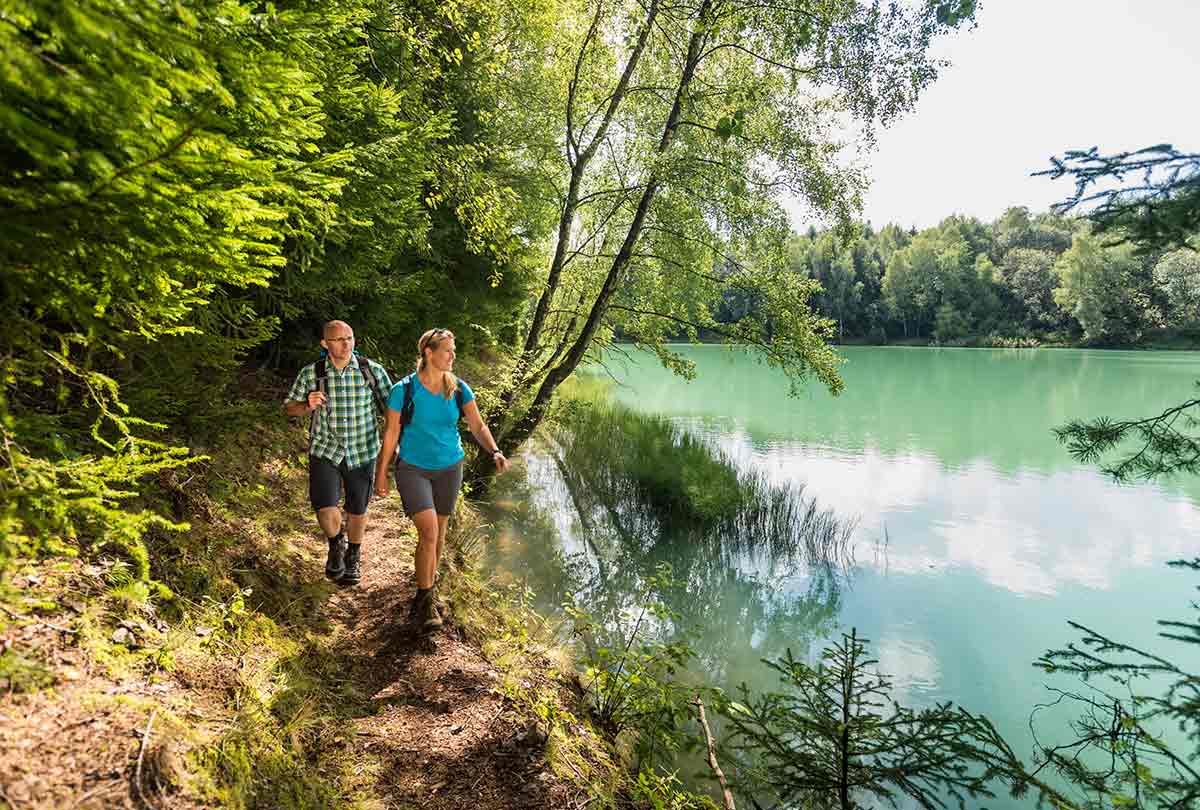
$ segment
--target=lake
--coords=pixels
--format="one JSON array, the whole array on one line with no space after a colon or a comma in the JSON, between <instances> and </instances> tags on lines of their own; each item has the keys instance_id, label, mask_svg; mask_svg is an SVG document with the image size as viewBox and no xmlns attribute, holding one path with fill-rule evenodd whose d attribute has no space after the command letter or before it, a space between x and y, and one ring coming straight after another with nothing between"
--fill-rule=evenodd
<instances>
[{"instance_id":1,"label":"lake","mask_svg":"<svg viewBox=\"0 0 1200 810\"><path fill-rule=\"evenodd\" d=\"M1068 619L1153 650L1181 653L1155 637L1157 618L1187 618L1197 578L1164 563L1200 555L1200 480L1192 479L1120 486L1069 457L1050 430L1072 418L1148 416L1194 395L1200 353L1069 350L1005 350L853 347L843 349L845 393L835 398L815 384L793 399L783 376L747 355L714 345L678 348L697 368L695 381L677 378L648 356L634 355L605 364L615 381L610 396L636 410L663 415L704 439L742 468L762 470L772 481L804 485L804 494L854 528L849 558L834 566L778 567L758 554L722 555L681 542L648 542L646 555L603 545L587 532L554 464L536 448L527 454L527 484L504 497L524 506L501 515L487 562L501 575L526 581L549 613L571 594L591 604L615 605L617 618L634 607L646 566L657 559L672 562L685 584L665 597L700 634L696 644L706 675L729 690L743 681L756 690L777 687L761 661L785 650L814 657L825 640L853 627L870 640L880 670L895 678L894 699L917 707L948 699L991 718L1016 751L1028 759L1032 744L1029 712L1052 697L1046 685L1063 685L1030 666L1042 652L1075 640ZM1035 727L1050 741L1064 719L1044 712ZM994 808L1032 806L1003 797L987 804Z\"/></svg>"}]
</instances>

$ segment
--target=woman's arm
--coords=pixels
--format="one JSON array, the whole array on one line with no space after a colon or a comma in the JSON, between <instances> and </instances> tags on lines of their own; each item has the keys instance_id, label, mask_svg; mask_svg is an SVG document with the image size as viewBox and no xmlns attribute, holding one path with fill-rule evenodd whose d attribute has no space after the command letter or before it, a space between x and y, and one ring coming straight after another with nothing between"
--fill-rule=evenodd
<instances>
[{"instance_id":1,"label":"woman's arm","mask_svg":"<svg viewBox=\"0 0 1200 810\"><path fill-rule=\"evenodd\" d=\"M388 474L391 461L394 455L401 431L401 414L389 407L386 412L386 421L382 441L382 445L376 465L374 491L376 496L386 497L389 491Z\"/></svg>"},{"instance_id":2,"label":"woman's arm","mask_svg":"<svg viewBox=\"0 0 1200 810\"><path fill-rule=\"evenodd\" d=\"M497 443L494 439L489 429L483 420L478 408L476 401L473 399L464 405L463 409L469 429L486 453L490 453L499 472L504 472L508 466L508 460L498 449Z\"/></svg>"}]
</instances>

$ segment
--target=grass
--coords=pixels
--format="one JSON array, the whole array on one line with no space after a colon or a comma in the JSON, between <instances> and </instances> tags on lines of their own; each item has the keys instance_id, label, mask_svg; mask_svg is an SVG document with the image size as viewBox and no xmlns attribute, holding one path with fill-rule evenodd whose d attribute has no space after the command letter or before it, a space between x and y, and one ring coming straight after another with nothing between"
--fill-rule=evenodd
<instances>
[{"instance_id":1,"label":"grass","mask_svg":"<svg viewBox=\"0 0 1200 810\"><path fill-rule=\"evenodd\" d=\"M478 568L477 545L487 530L481 514L469 506L460 506L448 536L451 576L445 577L456 623L467 638L479 646L486 658L504 672L500 687L518 712L534 721L534 732L545 738L545 755L552 772L588 791L599 809L628 806L623 800L631 789L630 775L622 767L612 741L596 730L585 710L585 700L571 653L557 642L557 625L532 610L533 593L519 584L502 589L488 582Z\"/></svg>"},{"instance_id":2,"label":"grass","mask_svg":"<svg viewBox=\"0 0 1200 810\"><path fill-rule=\"evenodd\" d=\"M570 488L584 503L576 503L585 521L591 502L601 503L637 534L668 530L693 542L718 544L721 558L764 552L772 561L788 564L832 563L844 567L850 563L850 539L856 523L842 520L805 495L803 485L774 483L761 471L741 469L703 439L658 415L639 413L588 391L572 400L558 415L551 433L554 445L552 452Z\"/></svg>"},{"instance_id":3,"label":"grass","mask_svg":"<svg viewBox=\"0 0 1200 810\"><path fill-rule=\"evenodd\" d=\"M313 578L312 539L299 430L281 425L234 438L207 461L161 475L158 489L143 502L191 523L187 533L153 532L147 539L152 580L138 579L130 562L118 554L91 554L69 561L16 560L8 572L63 569L69 573L39 589L0 590L0 600L26 616L41 606L55 622L71 622L75 641L102 676L93 694L78 696L79 704L97 712L119 700L154 722L142 786L151 798L162 790L199 804L234 809L378 808L387 803L372 779L382 765L355 751L353 721L379 709L352 685L355 663L335 650L323 607L334 586ZM550 769L596 796L591 807L617 807L630 790L609 741L594 731L581 706L572 663L521 593L497 591L473 564L488 530L468 506L452 525L456 574L445 578L456 626L500 669L511 710L543 734ZM33 649L0 653L0 678L14 691L45 689L55 682L53 668ZM125 680L173 683L171 703L107 695L107 685ZM82 606L73 617L56 613L65 602Z\"/></svg>"},{"instance_id":4,"label":"grass","mask_svg":"<svg viewBox=\"0 0 1200 810\"><path fill-rule=\"evenodd\" d=\"M553 435L562 449L561 460L570 469L589 468L593 481L607 490L644 501L659 514L673 519L706 523L734 516L744 503L745 493L736 471L721 459L701 440L658 417L637 413L627 408L595 398L572 399L559 415Z\"/></svg>"},{"instance_id":5,"label":"grass","mask_svg":"<svg viewBox=\"0 0 1200 810\"><path fill-rule=\"evenodd\" d=\"M51 686L55 681L54 675L42 662L25 656L11 649L7 649L0 653L0 691L23 693L33 692Z\"/></svg>"}]
</instances>

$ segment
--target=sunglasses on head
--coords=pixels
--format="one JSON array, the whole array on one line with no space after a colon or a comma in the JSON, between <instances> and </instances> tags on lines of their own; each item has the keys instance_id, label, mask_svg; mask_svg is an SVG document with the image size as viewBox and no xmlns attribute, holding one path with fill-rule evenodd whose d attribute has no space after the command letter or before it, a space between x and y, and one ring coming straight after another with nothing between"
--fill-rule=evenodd
<instances>
[{"instance_id":1,"label":"sunglasses on head","mask_svg":"<svg viewBox=\"0 0 1200 810\"><path fill-rule=\"evenodd\" d=\"M452 334L448 329L439 328L431 331L425 340L425 345L427 346L439 338Z\"/></svg>"}]
</instances>

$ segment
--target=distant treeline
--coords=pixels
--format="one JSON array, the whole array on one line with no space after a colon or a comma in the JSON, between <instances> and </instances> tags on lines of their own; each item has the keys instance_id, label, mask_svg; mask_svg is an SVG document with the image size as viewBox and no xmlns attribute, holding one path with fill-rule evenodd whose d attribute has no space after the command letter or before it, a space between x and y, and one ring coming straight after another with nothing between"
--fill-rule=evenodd
<instances>
[{"instance_id":1,"label":"distant treeline","mask_svg":"<svg viewBox=\"0 0 1200 810\"><path fill-rule=\"evenodd\" d=\"M955 215L924 231L889 225L877 231L865 224L852 240L840 239L835 232L812 229L790 240L788 262L793 271L818 280L824 289L810 303L836 324L836 337L881 343L898 339L926 339L941 343L977 343L985 345L1032 345L1040 342L1124 345L1137 343L1153 330L1200 330L1200 252L1189 249L1140 253L1110 237L1093 234L1086 220L1013 207L991 224ZM717 320L736 319L755 303L731 289Z\"/></svg>"}]
</instances>

